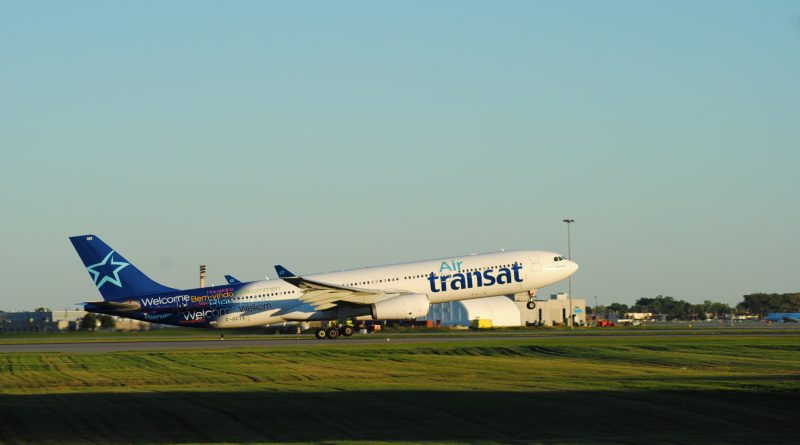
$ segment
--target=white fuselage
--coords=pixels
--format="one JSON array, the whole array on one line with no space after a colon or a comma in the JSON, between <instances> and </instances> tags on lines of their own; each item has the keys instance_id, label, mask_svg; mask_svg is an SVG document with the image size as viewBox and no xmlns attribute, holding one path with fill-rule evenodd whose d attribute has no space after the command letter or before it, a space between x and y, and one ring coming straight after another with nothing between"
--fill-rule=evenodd
<instances>
[{"instance_id":1,"label":"white fuselage","mask_svg":"<svg viewBox=\"0 0 800 445\"><path fill-rule=\"evenodd\" d=\"M431 304L501 295L509 295L533 290L556 283L572 275L578 268L577 264L564 258L559 254L545 251L521 250L463 256L302 276L307 279L329 284L361 289L380 290L388 294L399 293L425 294ZM300 300L301 292L298 288L281 279L245 283L236 289L232 297L234 306L241 308L219 317L214 325L218 327L240 327L294 321L336 319L336 311L318 311Z\"/></svg>"}]
</instances>

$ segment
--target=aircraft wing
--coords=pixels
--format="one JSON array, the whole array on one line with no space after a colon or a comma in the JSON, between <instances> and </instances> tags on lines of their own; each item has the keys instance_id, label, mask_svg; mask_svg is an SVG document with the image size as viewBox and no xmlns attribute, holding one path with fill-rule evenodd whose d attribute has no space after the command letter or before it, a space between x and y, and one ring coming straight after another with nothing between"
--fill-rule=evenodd
<instances>
[{"instance_id":1,"label":"aircraft wing","mask_svg":"<svg viewBox=\"0 0 800 445\"><path fill-rule=\"evenodd\" d=\"M302 294L299 299L319 310L329 309L335 307L341 303L348 303L360 305L372 304L401 294L403 292L387 293L380 290L357 288L326 283L307 279L296 275L279 265L274 266L278 277L302 290Z\"/></svg>"}]
</instances>

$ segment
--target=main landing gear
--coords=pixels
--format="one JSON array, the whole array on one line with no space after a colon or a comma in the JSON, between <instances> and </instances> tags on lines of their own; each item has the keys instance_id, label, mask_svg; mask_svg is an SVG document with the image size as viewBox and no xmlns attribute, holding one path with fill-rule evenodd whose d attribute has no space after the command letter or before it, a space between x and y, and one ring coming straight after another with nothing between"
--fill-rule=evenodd
<instances>
[{"instance_id":1,"label":"main landing gear","mask_svg":"<svg viewBox=\"0 0 800 445\"><path fill-rule=\"evenodd\" d=\"M353 327L349 325L340 325L338 326L330 326L326 328L319 328L315 330L315 337L320 340L325 339L335 339L341 336L348 337L353 335L354 331Z\"/></svg>"}]
</instances>

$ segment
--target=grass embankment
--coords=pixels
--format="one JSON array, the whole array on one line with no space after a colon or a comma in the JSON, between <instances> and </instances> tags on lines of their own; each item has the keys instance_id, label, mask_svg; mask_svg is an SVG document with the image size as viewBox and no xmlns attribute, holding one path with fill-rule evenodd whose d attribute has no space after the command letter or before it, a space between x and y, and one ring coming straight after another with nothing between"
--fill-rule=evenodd
<instances>
[{"instance_id":1,"label":"grass embankment","mask_svg":"<svg viewBox=\"0 0 800 445\"><path fill-rule=\"evenodd\" d=\"M87 354L0 354L0 440L10 442L44 441L107 442L242 442L265 441L494 441L696 443L776 442L793 438L800 392L800 345L796 336L754 337L695 337L677 338L550 338L470 344L354 346L343 341L307 350L297 347L211 351Z\"/></svg>"}]
</instances>

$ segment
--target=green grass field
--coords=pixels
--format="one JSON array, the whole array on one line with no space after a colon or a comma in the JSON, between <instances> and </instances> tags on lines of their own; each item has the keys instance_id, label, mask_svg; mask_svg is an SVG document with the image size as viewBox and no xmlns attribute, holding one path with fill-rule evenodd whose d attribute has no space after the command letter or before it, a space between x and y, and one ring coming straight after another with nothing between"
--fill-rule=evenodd
<instances>
[{"instance_id":1,"label":"green grass field","mask_svg":"<svg viewBox=\"0 0 800 445\"><path fill-rule=\"evenodd\" d=\"M700 335L681 337L587 337L484 341L477 343L403 345L353 345L344 340L306 349L299 346L256 349L165 351L142 353L70 354L0 354L0 441L8 443L63 442L87 443L306 442L384 442L699 443L790 442L796 440L800 395L800 335Z\"/></svg>"}]
</instances>

